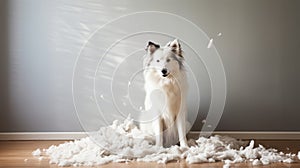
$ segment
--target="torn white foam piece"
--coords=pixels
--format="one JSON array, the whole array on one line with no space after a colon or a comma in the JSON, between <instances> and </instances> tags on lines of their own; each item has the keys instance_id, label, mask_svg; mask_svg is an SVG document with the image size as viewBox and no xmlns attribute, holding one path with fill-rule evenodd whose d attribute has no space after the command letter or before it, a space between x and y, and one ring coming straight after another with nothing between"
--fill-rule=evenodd
<instances>
[{"instance_id":1,"label":"torn white foam piece","mask_svg":"<svg viewBox=\"0 0 300 168\"><path fill-rule=\"evenodd\" d=\"M232 163L232 161L228 159L227 158L224 162L226 163L224 164L228 164Z\"/></svg>"},{"instance_id":2,"label":"torn white foam piece","mask_svg":"<svg viewBox=\"0 0 300 168\"><path fill-rule=\"evenodd\" d=\"M253 159L252 165L256 166L257 165L261 165L262 164L260 160L259 159L255 159L254 161Z\"/></svg>"},{"instance_id":3,"label":"torn white foam piece","mask_svg":"<svg viewBox=\"0 0 300 168\"><path fill-rule=\"evenodd\" d=\"M299 161L300 159L300 151L298 151L298 156L297 154Z\"/></svg>"},{"instance_id":4,"label":"torn white foam piece","mask_svg":"<svg viewBox=\"0 0 300 168\"><path fill-rule=\"evenodd\" d=\"M254 149L254 140L251 140L249 146L246 147L241 153L248 159L254 159L258 157L259 155L258 150Z\"/></svg>"},{"instance_id":5,"label":"torn white foam piece","mask_svg":"<svg viewBox=\"0 0 300 168\"><path fill-rule=\"evenodd\" d=\"M102 93L100 96L103 100L104 98L104 97Z\"/></svg>"},{"instance_id":6,"label":"torn white foam piece","mask_svg":"<svg viewBox=\"0 0 300 168\"><path fill-rule=\"evenodd\" d=\"M24 159L24 162L27 162L28 160L29 159Z\"/></svg>"},{"instance_id":7,"label":"torn white foam piece","mask_svg":"<svg viewBox=\"0 0 300 168\"><path fill-rule=\"evenodd\" d=\"M252 160L252 164L261 164L265 165L277 162L284 162L289 163L293 161L292 155L281 155L276 149L267 149L261 145L255 148L253 139L245 148L246 142L236 140L236 139L229 137L215 135L207 138L205 137L200 137L196 140L190 139L189 142L190 147L183 148L176 145L166 148L160 147L155 145L155 136L142 132L134 123L133 119L129 117L122 122L116 120L109 126L101 128L88 137L73 141L68 142L58 145L51 145L45 152L50 158L49 164L58 164L58 166L95 166L113 162L131 162L129 161L166 163L172 161L179 161L183 159L189 164L193 163L216 162L225 161L224 166L229 166L233 164Z\"/></svg>"},{"instance_id":8,"label":"torn white foam piece","mask_svg":"<svg viewBox=\"0 0 300 168\"><path fill-rule=\"evenodd\" d=\"M295 157L295 154L289 153L287 153L286 156L293 157Z\"/></svg>"},{"instance_id":9,"label":"torn white foam piece","mask_svg":"<svg viewBox=\"0 0 300 168\"><path fill-rule=\"evenodd\" d=\"M261 158L260 160L263 165L267 165L271 163L270 162L268 159L265 159Z\"/></svg>"},{"instance_id":10,"label":"torn white foam piece","mask_svg":"<svg viewBox=\"0 0 300 168\"><path fill-rule=\"evenodd\" d=\"M230 168L230 163L225 163L223 166L223 168Z\"/></svg>"},{"instance_id":11,"label":"torn white foam piece","mask_svg":"<svg viewBox=\"0 0 300 168\"><path fill-rule=\"evenodd\" d=\"M41 157L38 158L39 161L42 161L43 159L42 155Z\"/></svg>"},{"instance_id":12,"label":"torn white foam piece","mask_svg":"<svg viewBox=\"0 0 300 168\"><path fill-rule=\"evenodd\" d=\"M59 162L58 165L59 166L61 167L72 166L72 163L71 162L66 160L63 160Z\"/></svg>"},{"instance_id":13,"label":"torn white foam piece","mask_svg":"<svg viewBox=\"0 0 300 168\"><path fill-rule=\"evenodd\" d=\"M208 46L207 44L207 48L211 48L211 47L213 43L213 39L212 37L209 41Z\"/></svg>"},{"instance_id":14,"label":"torn white foam piece","mask_svg":"<svg viewBox=\"0 0 300 168\"><path fill-rule=\"evenodd\" d=\"M41 154L41 150L39 148L34 151L32 153L33 156L40 156Z\"/></svg>"},{"instance_id":15,"label":"torn white foam piece","mask_svg":"<svg viewBox=\"0 0 300 168\"><path fill-rule=\"evenodd\" d=\"M202 119L202 123L205 124L206 122L205 118L203 121Z\"/></svg>"},{"instance_id":16,"label":"torn white foam piece","mask_svg":"<svg viewBox=\"0 0 300 168\"><path fill-rule=\"evenodd\" d=\"M283 162L286 163L292 163L294 161L290 158L286 158L288 159L284 159Z\"/></svg>"},{"instance_id":17,"label":"torn white foam piece","mask_svg":"<svg viewBox=\"0 0 300 168\"><path fill-rule=\"evenodd\" d=\"M212 163L216 161L212 158L210 158L209 157L208 162Z\"/></svg>"},{"instance_id":18,"label":"torn white foam piece","mask_svg":"<svg viewBox=\"0 0 300 168\"><path fill-rule=\"evenodd\" d=\"M220 31L217 36L222 36L222 33Z\"/></svg>"}]
</instances>

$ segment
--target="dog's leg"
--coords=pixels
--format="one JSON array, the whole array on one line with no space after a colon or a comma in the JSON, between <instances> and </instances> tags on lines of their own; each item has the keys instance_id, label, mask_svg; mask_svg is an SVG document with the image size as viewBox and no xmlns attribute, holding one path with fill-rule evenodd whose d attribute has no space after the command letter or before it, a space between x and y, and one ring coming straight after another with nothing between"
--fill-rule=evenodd
<instances>
[{"instance_id":1,"label":"dog's leg","mask_svg":"<svg viewBox=\"0 0 300 168\"><path fill-rule=\"evenodd\" d=\"M146 111L150 110L152 105L150 95L147 91L146 94L144 103L145 109Z\"/></svg>"},{"instance_id":2,"label":"dog's leg","mask_svg":"<svg viewBox=\"0 0 300 168\"><path fill-rule=\"evenodd\" d=\"M180 146L184 147L188 147L187 143L186 134L186 113L187 111L185 107L183 109L182 107L182 111L181 109L179 115L176 120L176 121L178 132L179 139L180 143Z\"/></svg>"},{"instance_id":3,"label":"dog's leg","mask_svg":"<svg viewBox=\"0 0 300 168\"><path fill-rule=\"evenodd\" d=\"M156 145L158 146L162 146L163 144L163 125L161 117L158 117L153 123L153 129L155 134L156 140Z\"/></svg>"}]
</instances>

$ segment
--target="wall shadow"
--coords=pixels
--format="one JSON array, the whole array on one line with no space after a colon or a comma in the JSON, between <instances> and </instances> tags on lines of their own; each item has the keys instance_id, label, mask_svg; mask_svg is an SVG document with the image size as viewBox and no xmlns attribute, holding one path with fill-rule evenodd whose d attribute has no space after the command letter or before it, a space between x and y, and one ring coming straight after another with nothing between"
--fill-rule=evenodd
<instances>
[{"instance_id":1,"label":"wall shadow","mask_svg":"<svg viewBox=\"0 0 300 168\"><path fill-rule=\"evenodd\" d=\"M1 0L0 3L0 24L1 22L0 31L0 82L0 132L4 132L8 130L11 126L10 121L10 94L9 92L10 88L9 61L9 0Z\"/></svg>"}]
</instances>

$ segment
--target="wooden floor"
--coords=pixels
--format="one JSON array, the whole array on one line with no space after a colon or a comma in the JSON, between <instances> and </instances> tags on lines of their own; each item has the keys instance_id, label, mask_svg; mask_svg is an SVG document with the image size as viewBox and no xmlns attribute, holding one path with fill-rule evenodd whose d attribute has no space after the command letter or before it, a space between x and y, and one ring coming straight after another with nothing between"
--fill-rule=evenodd
<instances>
[{"instance_id":1,"label":"wooden floor","mask_svg":"<svg viewBox=\"0 0 300 168\"><path fill-rule=\"evenodd\" d=\"M54 144L59 144L64 141L0 141L0 167L9 167L13 168L22 167L34 168L39 167L48 167L55 168L59 166L55 165L49 165L49 159L44 159L40 161L36 158L31 155L32 151L38 148L46 148ZM182 168L186 167L191 168L198 167L209 168L213 168L222 167L224 163L212 163L192 164L188 164L183 161L177 162L173 162L165 164L150 163L132 162L127 164L125 163L112 163L104 165L98 167L110 168L121 167L119 168L140 167L144 167L167 168ZM257 141L256 144L261 144L267 147L271 147L276 148L286 153L297 153L300 149L300 141ZM295 163L289 164L280 163L263 166L253 166L248 163L237 164L233 164L229 167L251 167L274 168L279 168L283 167L292 168L300 168L300 162L298 159ZM24 161L25 158L28 161Z\"/></svg>"}]
</instances>

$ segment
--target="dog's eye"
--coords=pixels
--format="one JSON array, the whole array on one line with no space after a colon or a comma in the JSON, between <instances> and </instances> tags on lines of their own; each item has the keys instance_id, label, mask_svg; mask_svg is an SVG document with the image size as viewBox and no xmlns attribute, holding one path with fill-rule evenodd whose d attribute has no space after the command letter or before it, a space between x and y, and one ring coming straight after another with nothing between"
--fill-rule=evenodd
<instances>
[{"instance_id":1,"label":"dog's eye","mask_svg":"<svg viewBox=\"0 0 300 168\"><path fill-rule=\"evenodd\" d=\"M168 59L165 61L169 62L172 60Z\"/></svg>"},{"instance_id":2,"label":"dog's eye","mask_svg":"<svg viewBox=\"0 0 300 168\"><path fill-rule=\"evenodd\" d=\"M158 62L160 62L160 60L155 61Z\"/></svg>"}]
</instances>

